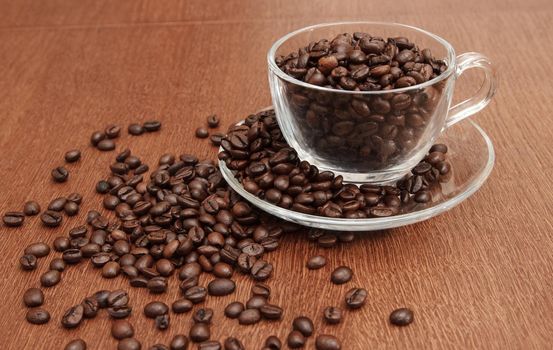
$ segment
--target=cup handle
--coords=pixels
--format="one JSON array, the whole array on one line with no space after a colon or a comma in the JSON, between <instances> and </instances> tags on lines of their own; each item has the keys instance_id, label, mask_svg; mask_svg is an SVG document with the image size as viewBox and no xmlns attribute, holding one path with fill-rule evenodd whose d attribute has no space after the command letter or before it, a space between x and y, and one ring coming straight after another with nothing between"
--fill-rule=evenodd
<instances>
[{"instance_id":1,"label":"cup handle","mask_svg":"<svg viewBox=\"0 0 553 350\"><path fill-rule=\"evenodd\" d=\"M455 79L459 78L465 70L473 68L483 69L485 77L481 86L473 96L457 104L449 109L449 116L445 124L445 129L464 119L478 112L488 105L496 91L498 82L498 74L488 57L479 53L473 52L468 52L462 54L457 57L457 65L455 73Z\"/></svg>"}]
</instances>

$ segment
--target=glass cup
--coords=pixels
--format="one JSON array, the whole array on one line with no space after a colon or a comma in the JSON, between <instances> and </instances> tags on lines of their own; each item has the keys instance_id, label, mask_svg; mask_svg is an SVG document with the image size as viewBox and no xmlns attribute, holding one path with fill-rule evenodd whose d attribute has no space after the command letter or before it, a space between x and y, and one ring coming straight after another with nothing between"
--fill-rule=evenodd
<instances>
[{"instance_id":1,"label":"glass cup","mask_svg":"<svg viewBox=\"0 0 553 350\"><path fill-rule=\"evenodd\" d=\"M321 171L326 170L342 175L346 182L387 184L399 180L421 161L442 131L461 120L480 111L489 103L497 88L497 74L489 59L482 54L471 52L456 56L453 47L445 40L424 30L403 24L370 22L344 22L311 26L292 32L275 42L268 53L269 80L273 104L280 127L287 142L297 151L299 158L317 166ZM424 64L444 63L441 74L419 84L400 88L370 91L340 90L306 83L287 74L278 66L276 59L287 55L322 39L332 40L337 34L363 32L384 38L406 37L421 49L428 48L436 60L421 56L417 58L419 64L419 74L430 74L420 69ZM482 85L473 96L450 108L456 79L468 68L480 68L485 75Z\"/></svg>"}]
</instances>

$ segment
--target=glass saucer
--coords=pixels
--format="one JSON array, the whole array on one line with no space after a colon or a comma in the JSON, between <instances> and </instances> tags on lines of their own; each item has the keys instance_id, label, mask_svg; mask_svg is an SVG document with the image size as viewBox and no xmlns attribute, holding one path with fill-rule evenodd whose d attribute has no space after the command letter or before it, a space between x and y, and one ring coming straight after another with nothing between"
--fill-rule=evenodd
<instances>
[{"instance_id":1,"label":"glass saucer","mask_svg":"<svg viewBox=\"0 0 553 350\"><path fill-rule=\"evenodd\" d=\"M448 147L447 159L451 164L451 176L446 182L438 183L432 189L433 201L425 204L414 204L405 208L397 215L388 217L356 219L334 218L306 214L279 207L264 200L246 191L228 168L224 161L218 161L221 171L226 181L235 191L252 204L265 211L280 218L305 226L330 230L353 231L369 231L386 229L403 226L426 220L451 209L466 199L478 190L486 180L493 169L495 157L493 146L491 140L481 127L471 120L466 120L456 124L445 130L436 143L445 143Z\"/></svg>"}]
</instances>

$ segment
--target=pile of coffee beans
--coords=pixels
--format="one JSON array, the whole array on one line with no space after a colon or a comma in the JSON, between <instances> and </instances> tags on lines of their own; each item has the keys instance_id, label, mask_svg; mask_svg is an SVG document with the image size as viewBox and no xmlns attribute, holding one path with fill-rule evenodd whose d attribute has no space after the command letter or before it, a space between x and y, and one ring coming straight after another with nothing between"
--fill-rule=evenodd
<instances>
[{"instance_id":1,"label":"pile of coffee beans","mask_svg":"<svg viewBox=\"0 0 553 350\"><path fill-rule=\"evenodd\" d=\"M62 256L51 260L48 270L39 277L43 289L57 285L66 269L88 260L104 279L124 275L130 287L147 289L152 294L166 293L169 288L178 286L182 295L169 306L159 300L145 305L143 312L147 318L151 318L156 329L162 331L170 328L170 311L176 314L190 312L195 304L203 303L207 298L233 294L236 288L235 273L247 274L256 281L251 290L251 297L243 303L235 300L226 306L223 315L243 325L253 325L263 320L280 321L285 310L280 306L270 303L271 289L264 281L270 278L274 266L264 258L266 253L278 248L280 235L289 232L302 232L303 228L271 216L251 206L227 185L214 162L186 154L177 156L170 153L160 156L157 168L145 177L150 168L126 148L115 156L108 175L97 183L96 191L103 196L103 207L115 213L106 217L93 209L87 213L86 224L74 226L65 235L55 238L52 248ZM123 288L114 291L100 290L64 311L60 321L63 327L69 329L77 328L87 319L94 319L103 308L112 319L111 335L118 340L118 350L141 349L141 344L135 337L134 327L127 319L132 312L128 294ZM190 341L198 344L198 349L214 349L239 350L245 348L240 340L229 336L223 343L211 339L210 327L215 310L203 306L194 312L188 335L177 334L168 346L155 343L150 349L186 350ZM83 197L77 193L53 199L40 218L47 227L61 224L61 211L70 216L77 214ZM31 287L23 295L23 301L28 310L25 318L32 324L47 324L52 316L43 308L44 294L40 288ZM315 334L313 322L306 316L295 317L287 342L290 348L304 347L307 338ZM38 260L51 254L51 247L43 241L26 246L20 259L21 270L35 270ZM308 237L324 248L334 247L338 242L350 242L355 238L352 233L333 233L314 229L308 231ZM350 310L364 306L368 292L362 288L351 288L344 296L345 306ZM6 213L3 221L13 227L20 217L36 215L41 211L39 204L29 200L20 214ZM255 143L263 143L267 133L275 134L274 142L262 145L275 154L286 147L277 136L278 128L261 129ZM319 334L314 341L318 350L340 350L340 341L331 335ZM349 283L354 272L347 266L337 266L329 279L336 284ZM329 325L341 322L343 312L339 307L330 306L324 309L324 318ZM409 324L409 315L400 309L389 319L394 325ZM324 268L327 259L316 255L305 264L309 270ZM264 341L264 349L280 349L283 345L277 337L271 336ZM64 349L87 349L83 339L73 339ZM214 275L206 286L200 285L200 275L206 273ZM104 132L109 139L119 136L118 129L111 127ZM237 143L234 129L230 136L222 136L223 142ZM141 126L148 131L159 130L160 123ZM261 123L270 122L270 114L254 120ZM214 117L208 117L208 126L216 126ZM268 159L260 163L269 165Z\"/></svg>"},{"instance_id":2,"label":"pile of coffee beans","mask_svg":"<svg viewBox=\"0 0 553 350\"><path fill-rule=\"evenodd\" d=\"M342 94L300 86L293 83L283 82L285 96L291 109L294 127L300 130L296 136L301 139L300 144L330 164L344 164L348 162L365 171L382 169L392 161L400 162L409 157L416 150L418 142L430 124L443 90L442 81L422 88L398 92L392 89L411 87L434 79L447 69L447 63L434 57L429 49L420 49L405 37L383 38L366 33L340 34L330 40L326 39L319 40L286 55L276 57L275 62L282 71L294 78L313 85L329 89L359 92L358 94ZM362 94L367 91L391 91L379 94Z\"/></svg>"},{"instance_id":3,"label":"pile of coffee beans","mask_svg":"<svg viewBox=\"0 0 553 350\"><path fill-rule=\"evenodd\" d=\"M277 206L308 214L337 218L360 218L385 217L400 214L405 207L412 207L413 203L427 203L432 201L432 187L448 179L451 166L445 159L447 147L441 144L434 145L425 159L414 168L412 172L394 186L387 186L344 184L342 176L329 171L319 171L317 167L299 159L295 150L288 146L277 123L273 109L250 115L243 124L230 127L227 136L220 142L223 149L219 154L219 159L223 160L228 168L233 171L245 190Z\"/></svg>"}]
</instances>

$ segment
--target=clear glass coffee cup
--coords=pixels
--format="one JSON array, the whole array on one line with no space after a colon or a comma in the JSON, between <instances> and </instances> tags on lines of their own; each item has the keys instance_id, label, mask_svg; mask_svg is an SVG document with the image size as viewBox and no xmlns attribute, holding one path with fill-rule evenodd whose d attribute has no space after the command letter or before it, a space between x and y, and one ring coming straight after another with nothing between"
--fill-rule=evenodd
<instances>
[{"instance_id":1,"label":"clear glass coffee cup","mask_svg":"<svg viewBox=\"0 0 553 350\"><path fill-rule=\"evenodd\" d=\"M370 22L342 22L311 26L290 33L275 42L268 53L269 80L273 104L280 127L287 142L297 151L299 158L317 166L321 171L326 170L342 175L346 182L387 184L399 180L421 161L442 131L454 124L478 112L488 104L495 93L498 81L497 72L487 57L479 53L469 52L457 56L451 44L437 35L418 28L402 24ZM401 88L367 91L338 89L306 83L286 73L279 67L277 60L322 39L331 40L339 34L361 32L384 38L407 38L421 49L426 49L418 59L421 66L434 64L439 61L443 67L441 74L422 82L415 73ZM451 106L456 79L469 68L479 68L484 72L483 83L473 96L458 104ZM423 67L417 74L427 74ZM382 74L375 69L375 74Z\"/></svg>"}]
</instances>

